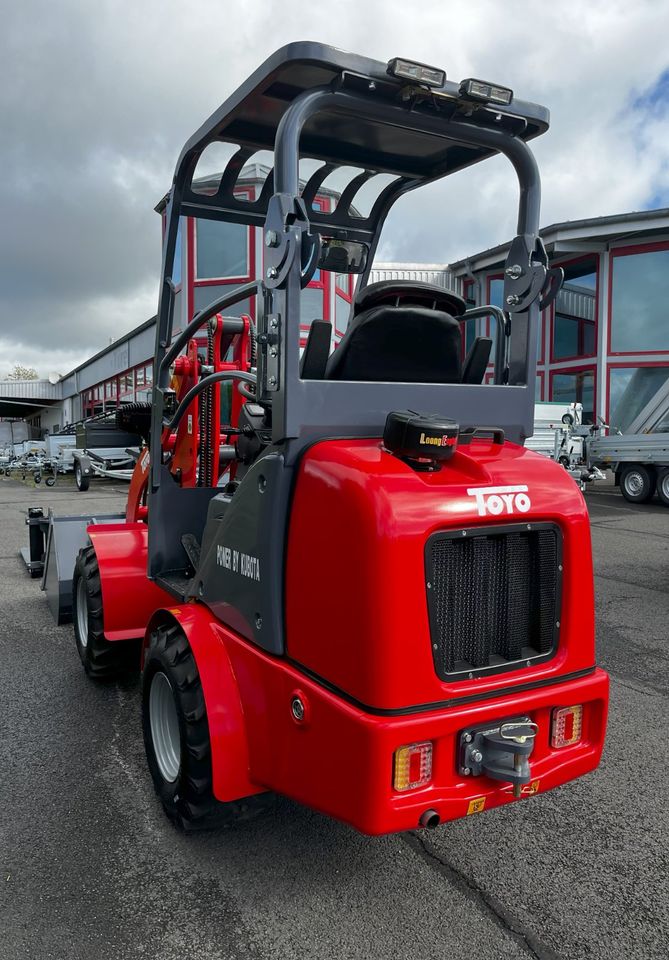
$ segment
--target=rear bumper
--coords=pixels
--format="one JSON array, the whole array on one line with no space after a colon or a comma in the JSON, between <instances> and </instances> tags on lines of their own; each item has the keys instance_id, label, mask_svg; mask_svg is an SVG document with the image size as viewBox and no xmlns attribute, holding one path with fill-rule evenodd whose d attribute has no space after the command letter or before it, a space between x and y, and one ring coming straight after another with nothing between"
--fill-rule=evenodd
<instances>
[{"instance_id":1,"label":"rear bumper","mask_svg":"<svg viewBox=\"0 0 669 960\"><path fill-rule=\"evenodd\" d=\"M605 734L608 697L608 675L599 669L583 677L489 700L427 713L396 717L371 715L360 710L288 667L281 671L283 682L274 686L267 724L257 725L252 711L246 714L251 780L348 823L365 834L373 835L415 829L423 812L436 811L441 823L539 794L592 771L600 761ZM539 727L531 762L531 782L523 787L521 799L514 799L511 786L482 776L474 777L459 774L457 759L460 732L472 726L494 722L527 714ZM433 780L424 787L402 793L393 790L393 756L399 746L426 740L433 741ZM550 746L551 713L554 708L583 704L583 736L579 743L556 750ZM305 704L305 718L298 724L290 714L290 699L297 693Z\"/></svg>"}]
</instances>

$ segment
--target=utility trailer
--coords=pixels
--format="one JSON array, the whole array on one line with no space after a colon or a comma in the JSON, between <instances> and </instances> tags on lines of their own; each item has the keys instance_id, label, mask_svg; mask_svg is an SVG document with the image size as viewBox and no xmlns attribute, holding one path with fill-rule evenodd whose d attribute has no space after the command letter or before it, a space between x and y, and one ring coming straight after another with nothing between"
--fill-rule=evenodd
<instances>
[{"instance_id":1,"label":"utility trailer","mask_svg":"<svg viewBox=\"0 0 669 960\"><path fill-rule=\"evenodd\" d=\"M87 526L89 542L73 560L72 596L75 641L84 669L93 680L141 668L143 729L148 767L168 818L187 830L248 819L280 792L372 835L425 827L531 797L595 769L605 737L609 677L595 663L593 584L588 515L581 493L560 466L522 446L532 429L539 312L556 296L562 273L550 270L539 235L540 178L527 141L548 129L548 111L482 79L448 82L442 69L396 58L386 64L314 43L295 43L276 52L200 127L181 152L167 206L156 336L149 449L137 461L123 521ZM408 192L500 153L511 162L519 182L518 232L505 265L504 314L493 385L483 383L492 341L479 337L463 358L464 301L455 293L417 282L367 283L383 224L395 201ZM263 278L221 295L173 336L177 231L182 216L252 225L264 231ZM300 359L301 291L318 270L359 276L347 331L333 353L331 323L315 320ZM259 149L273 150L274 166L256 200L242 201L234 191L243 164ZM217 187L200 188L196 163L210 143L237 145ZM327 174L351 165L359 168L332 212L313 203ZM367 217L354 212L356 193L377 174L387 175ZM257 325L257 370L251 367L253 331L248 320L225 312L251 300ZM229 419L222 419L221 383L235 384ZM302 187L298 170L301 157L317 163ZM207 356L199 354L196 336L207 331Z\"/></svg>"},{"instance_id":2,"label":"utility trailer","mask_svg":"<svg viewBox=\"0 0 669 960\"><path fill-rule=\"evenodd\" d=\"M594 467L607 468L614 472L616 482L626 500L632 503L645 503L650 501L655 493L665 506L669 506L669 433L641 433L637 434L615 434L607 436L593 436L586 441L586 462Z\"/></svg>"}]
</instances>

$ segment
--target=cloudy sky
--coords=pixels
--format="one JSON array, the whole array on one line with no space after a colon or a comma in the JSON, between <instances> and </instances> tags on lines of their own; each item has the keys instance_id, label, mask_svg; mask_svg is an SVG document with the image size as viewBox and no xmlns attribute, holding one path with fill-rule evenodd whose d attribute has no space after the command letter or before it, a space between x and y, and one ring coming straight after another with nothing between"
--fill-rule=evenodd
<instances>
[{"instance_id":1,"label":"cloudy sky","mask_svg":"<svg viewBox=\"0 0 669 960\"><path fill-rule=\"evenodd\" d=\"M41 375L64 373L109 342L155 313L160 262L160 222L152 207L168 189L177 155L184 141L238 84L276 48L292 40L316 39L385 61L398 55L444 67L452 80L475 75L512 87L518 97L548 105L552 115L552 130L534 145L545 184L542 223L669 205L669 2L665 0L572 0L531 4L522 0L425 0L420 4L386 0L343 0L321 5L299 0L132 0L2 0L0 26L0 202L0 378L17 362L35 366ZM379 259L448 262L507 239L515 224L516 182L503 160L499 159L402 200L389 220Z\"/></svg>"}]
</instances>

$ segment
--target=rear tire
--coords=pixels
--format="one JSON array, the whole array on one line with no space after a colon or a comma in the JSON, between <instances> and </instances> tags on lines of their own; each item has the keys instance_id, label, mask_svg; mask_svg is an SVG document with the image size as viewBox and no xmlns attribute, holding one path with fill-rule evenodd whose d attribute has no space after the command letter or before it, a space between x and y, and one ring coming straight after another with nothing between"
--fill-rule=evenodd
<instances>
[{"instance_id":1,"label":"rear tire","mask_svg":"<svg viewBox=\"0 0 669 960\"><path fill-rule=\"evenodd\" d=\"M140 640L118 641L108 641L104 635L102 595L99 568L94 548L90 546L81 550L77 556L72 584L72 602L74 629L77 650L87 675L93 679L113 678L131 672L139 667Z\"/></svg>"},{"instance_id":2,"label":"rear tire","mask_svg":"<svg viewBox=\"0 0 669 960\"><path fill-rule=\"evenodd\" d=\"M669 507L669 468L664 468L658 475L656 487L656 491L660 500L665 506Z\"/></svg>"},{"instance_id":3,"label":"rear tire","mask_svg":"<svg viewBox=\"0 0 669 960\"><path fill-rule=\"evenodd\" d=\"M655 475L652 469L640 464L632 464L621 469L619 482L622 495L630 503L645 503L651 499L655 490Z\"/></svg>"},{"instance_id":4,"label":"rear tire","mask_svg":"<svg viewBox=\"0 0 669 960\"><path fill-rule=\"evenodd\" d=\"M188 640L179 625L160 626L151 633L145 656L142 678L142 722L147 761L157 794L169 819L180 828L187 831L212 829L255 818L266 809L271 801L271 794L261 794L226 803L217 802L213 794L211 748L205 702L200 677Z\"/></svg>"},{"instance_id":5,"label":"rear tire","mask_svg":"<svg viewBox=\"0 0 669 960\"><path fill-rule=\"evenodd\" d=\"M84 474L79 460L77 460L74 467L75 483L79 492L86 492L89 488L90 482L90 478Z\"/></svg>"}]
</instances>

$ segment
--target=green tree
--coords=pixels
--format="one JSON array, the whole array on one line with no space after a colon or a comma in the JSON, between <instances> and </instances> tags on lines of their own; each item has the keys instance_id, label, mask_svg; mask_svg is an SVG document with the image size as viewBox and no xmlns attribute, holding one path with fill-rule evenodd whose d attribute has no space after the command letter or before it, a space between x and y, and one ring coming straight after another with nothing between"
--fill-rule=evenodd
<instances>
[{"instance_id":1,"label":"green tree","mask_svg":"<svg viewBox=\"0 0 669 960\"><path fill-rule=\"evenodd\" d=\"M8 375L8 379L13 380L34 380L38 379L38 372L33 368L24 366L20 364L15 364L12 370Z\"/></svg>"}]
</instances>

